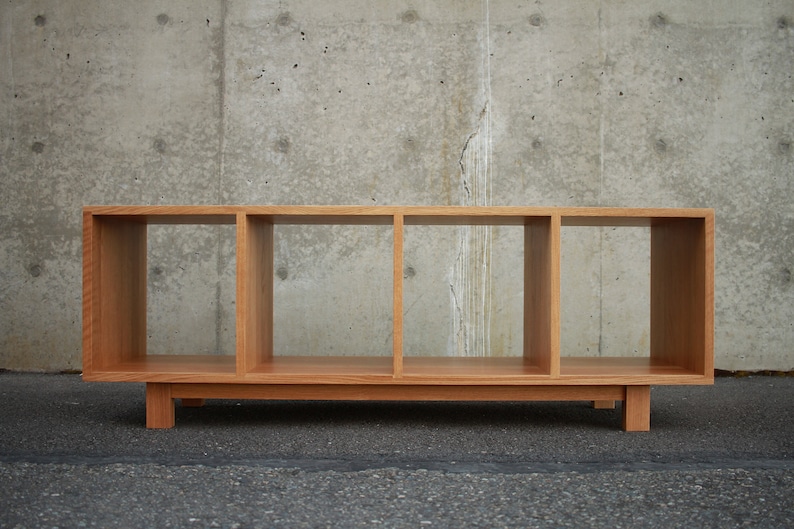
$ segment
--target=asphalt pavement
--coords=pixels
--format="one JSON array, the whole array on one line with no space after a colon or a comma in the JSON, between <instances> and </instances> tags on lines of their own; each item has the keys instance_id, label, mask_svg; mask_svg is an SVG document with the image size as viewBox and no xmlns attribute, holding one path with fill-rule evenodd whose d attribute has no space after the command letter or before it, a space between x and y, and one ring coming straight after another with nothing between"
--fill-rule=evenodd
<instances>
[{"instance_id":1,"label":"asphalt pavement","mask_svg":"<svg viewBox=\"0 0 794 529\"><path fill-rule=\"evenodd\" d=\"M143 384L84 383L78 375L0 372L0 527L456 527L794 527L794 377L766 376L718 378L714 386L651 388L651 432L621 432L620 403L615 410L595 410L586 402L474 403L325 402L209 400L203 408L177 408L174 430L146 430Z\"/></svg>"}]
</instances>

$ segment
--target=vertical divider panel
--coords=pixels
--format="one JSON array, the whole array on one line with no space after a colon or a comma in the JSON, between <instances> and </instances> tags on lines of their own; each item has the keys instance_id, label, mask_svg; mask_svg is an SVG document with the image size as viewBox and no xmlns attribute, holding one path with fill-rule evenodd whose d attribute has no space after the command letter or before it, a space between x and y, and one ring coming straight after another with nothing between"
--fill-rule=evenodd
<instances>
[{"instance_id":1,"label":"vertical divider panel","mask_svg":"<svg viewBox=\"0 0 794 529\"><path fill-rule=\"evenodd\" d=\"M237 216L237 318L236 324L237 346L237 375L242 376L260 364L272 360L273 354L273 256L274 234L273 223L269 218L248 215L241 211Z\"/></svg>"},{"instance_id":2,"label":"vertical divider panel","mask_svg":"<svg viewBox=\"0 0 794 529\"><path fill-rule=\"evenodd\" d=\"M393 268L393 378L401 378L403 375L403 300L404 222L404 216L401 212L394 215L393 241L394 245Z\"/></svg>"},{"instance_id":3,"label":"vertical divider panel","mask_svg":"<svg viewBox=\"0 0 794 529\"><path fill-rule=\"evenodd\" d=\"M132 359L144 357L146 353L147 225L141 221L132 221L89 215L91 225L91 267L90 322L92 370L107 368Z\"/></svg>"},{"instance_id":4,"label":"vertical divider panel","mask_svg":"<svg viewBox=\"0 0 794 529\"><path fill-rule=\"evenodd\" d=\"M248 274L248 257L249 249L246 243L248 230L248 218L245 213L239 212L236 215L236 275L235 279L236 293L236 310L235 319L236 349L235 353L236 365L236 375L241 376L246 373L247 331L248 327L246 319L249 311L248 286L249 281Z\"/></svg>"},{"instance_id":5,"label":"vertical divider panel","mask_svg":"<svg viewBox=\"0 0 794 529\"><path fill-rule=\"evenodd\" d=\"M524 359L552 376L559 376L559 215L554 215L549 217L527 218L525 222L524 269Z\"/></svg>"},{"instance_id":6,"label":"vertical divider panel","mask_svg":"<svg viewBox=\"0 0 794 529\"><path fill-rule=\"evenodd\" d=\"M560 213L554 213L551 218L550 235L550 281L551 285L550 304L550 334L550 375L554 378L560 377L561 339L561 217Z\"/></svg>"}]
</instances>

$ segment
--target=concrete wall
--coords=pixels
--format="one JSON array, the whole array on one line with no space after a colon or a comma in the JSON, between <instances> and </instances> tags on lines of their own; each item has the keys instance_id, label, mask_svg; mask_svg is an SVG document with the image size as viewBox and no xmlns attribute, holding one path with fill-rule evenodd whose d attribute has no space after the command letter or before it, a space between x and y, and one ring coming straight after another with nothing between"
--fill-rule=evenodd
<instances>
[{"instance_id":1,"label":"concrete wall","mask_svg":"<svg viewBox=\"0 0 794 529\"><path fill-rule=\"evenodd\" d=\"M794 3L790 0L748 2L736 0L538 1L188 0L129 2L62 0L1 3L0 14L0 369L79 369L81 362L81 206L89 204L449 204L710 207L716 208L716 366L723 369L793 369L794 365L794 182ZM411 228L406 235L406 354L517 354L520 347L520 234L510 229ZM375 227L288 228L278 228L276 256L276 349L299 355L318 348L338 354L390 354L390 231ZM234 239L230 227L161 227L152 230L149 262L151 349L175 354L197 352L234 353ZM563 235L563 346L567 354L647 354L647 231L569 228Z\"/></svg>"}]
</instances>

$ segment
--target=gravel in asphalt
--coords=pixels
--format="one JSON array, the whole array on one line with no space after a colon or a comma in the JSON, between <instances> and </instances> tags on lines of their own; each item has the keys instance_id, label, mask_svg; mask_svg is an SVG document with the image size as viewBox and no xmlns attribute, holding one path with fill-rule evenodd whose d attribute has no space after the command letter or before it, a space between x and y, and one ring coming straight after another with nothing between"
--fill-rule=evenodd
<instances>
[{"instance_id":1,"label":"gravel in asphalt","mask_svg":"<svg viewBox=\"0 0 794 529\"><path fill-rule=\"evenodd\" d=\"M0 527L775 527L794 527L794 377L719 378L713 387L654 387L651 432L620 432L620 410L594 410L586 403L445 403L208 401L204 408L177 408L177 427L170 430L145 430L144 385L83 383L77 375L0 373L0 506Z\"/></svg>"}]
</instances>

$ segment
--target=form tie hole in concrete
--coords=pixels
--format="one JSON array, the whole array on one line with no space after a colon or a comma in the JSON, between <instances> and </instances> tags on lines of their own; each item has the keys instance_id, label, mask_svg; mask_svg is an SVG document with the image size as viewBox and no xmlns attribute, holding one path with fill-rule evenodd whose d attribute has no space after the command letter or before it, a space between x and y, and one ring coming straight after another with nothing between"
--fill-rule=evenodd
<instances>
[{"instance_id":1,"label":"form tie hole in concrete","mask_svg":"<svg viewBox=\"0 0 794 529\"><path fill-rule=\"evenodd\" d=\"M786 139L779 141L778 145L778 149L779 153L785 155L789 153L791 149L791 144L790 140Z\"/></svg>"},{"instance_id":2,"label":"form tie hole in concrete","mask_svg":"<svg viewBox=\"0 0 794 529\"><path fill-rule=\"evenodd\" d=\"M285 12L280 14L279 14L276 20L276 25L283 27L289 26L292 22L292 18L289 12Z\"/></svg>"},{"instance_id":3,"label":"form tie hole in concrete","mask_svg":"<svg viewBox=\"0 0 794 529\"><path fill-rule=\"evenodd\" d=\"M409 265L404 270L404 277L405 279L409 279L415 277L416 273L416 271L414 267Z\"/></svg>"},{"instance_id":4,"label":"form tie hole in concrete","mask_svg":"<svg viewBox=\"0 0 794 529\"><path fill-rule=\"evenodd\" d=\"M408 24L412 24L418 21L419 17L418 13L414 10L410 10L403 12L400 18L402 22Z\"/></svg>"},{"instance_id":5,"label":"form tie hole in concrete","mask_svg":"<svg viewBox=\"0 0 794 529\"><path fill-rule=\"evenodd\" d=\"M538 13L536 13L529 16L529 24L534 27L540 27L544 24L544 19L542 15Z\"/></svg>"},{"instance_id":6,"label":"form tie hole in concrete","mask_svg":"<svg viewBox=\"0 0 794 529\"><path fill-rule=\"evenodd\" d=\"M154 140L153 144L153 148L160 154L164 154L166 150L166 143L163 139L159 138Z\"/></svg>"},{"instance_id":7,"label":"form tie hole in concrete","mask_svg":"<svg viewBox=\"0 0 794 529\"><path fill-rule=\"evenodd\" d=\"M38 264L35 264L30 266L28 270L30 275L35 278L40 276L43 270L42 271L42 266Z\"/></svg>"},{"instance_id":8,"label":"form tie hole in concrete","mask_svg":"<svg viewBox=\"0 0 794 529\"><path fill-rule=\"evenodd\" d=\"M661 138L656 140L655 145L655 149L658 153L662 154L666 152L668 147L667 143L663 138L662 140Z\"/></svg>"},{"instance_id":9,"label":"form tie hole in concrete","mask_svg":"<svg viewBox=\"0 0 794 529\"><path fill-rule=\"evenodd\" d=\"M162 26L164 26L169 23L170 19L168 15L163 13L160 13L156 18L158 24Z\"/></svg>"},{"instance_id":10,"label":"form tie hole in concrete","mask_svg":"<svg viewBox=\"0 0 794 529\"><path fill-rule=\"evenodd\" d=\"M275 147L276 151L280 152L285 154L289 152L291 147L291 141L287 138L281 138L276 142Z\"/></svg>"},{"instance_id":11,"label":"form tie hole in concrete","mask_svg":"<svg viewBox=\"0 0 794 529\"><path fill-rule=\"evenodd\" d=\"M278 278L282 280L286 280L288 277L288 270L286 267L282 266L277 269L276 274Z\"/></svg>"},{"instance_id":12,"label":"form tie hole in concrete","mask_svg":"<svg viewBox=\"0 0 794 529\"><path fill-rule=\"evenodd\" d=\"M536 150L541 149L543 146L543 142L541 138L537 138L532 141L532 148Z\"/></svg>"},{"instance_id":13,"label":"form tie hole in concrete","mask_svg":"<svg viewBox=\"0 0 794 529\"><path fill-rule=\"evenodd\" d=\"M665 27L668 23L667 17L662 13L657 13L651 17L651 22L653 26L658 28Z\"/></svg>"},{"instance_id":14,"label":"form tie hole in concrete","mask_svg":"<svg viewBox=\"0 0 794 529\"><path fill-rule=\"evenodd\" d=\"M44 151L45 147L45 145L41 142L37 142L32 143L31 149L34 153L39 154L40 154Z\"/></svg>"},{"instance_id":15,"label":"form tie hole in concrete","mask_svg":"<svg viewBox=\"0 0 794 529\"><path fill-rule=\"evenodd\" d=\"M789 23L788 19L784 16L781 16L777 21L777 25L778 29L786 29L789 27Z\"/></svg>"},{"instance_id":16,"label":"form tie hole in concrete","mask_svg":"<svg viewBox=\"0 0 794 529\"><path fill-rule=\"evenodd\" d=\"M35 17L34 22L35 26L40 27L42 27L46 25L46 17L42 15L39 15Z\"/></svg>"}]
</instances>

